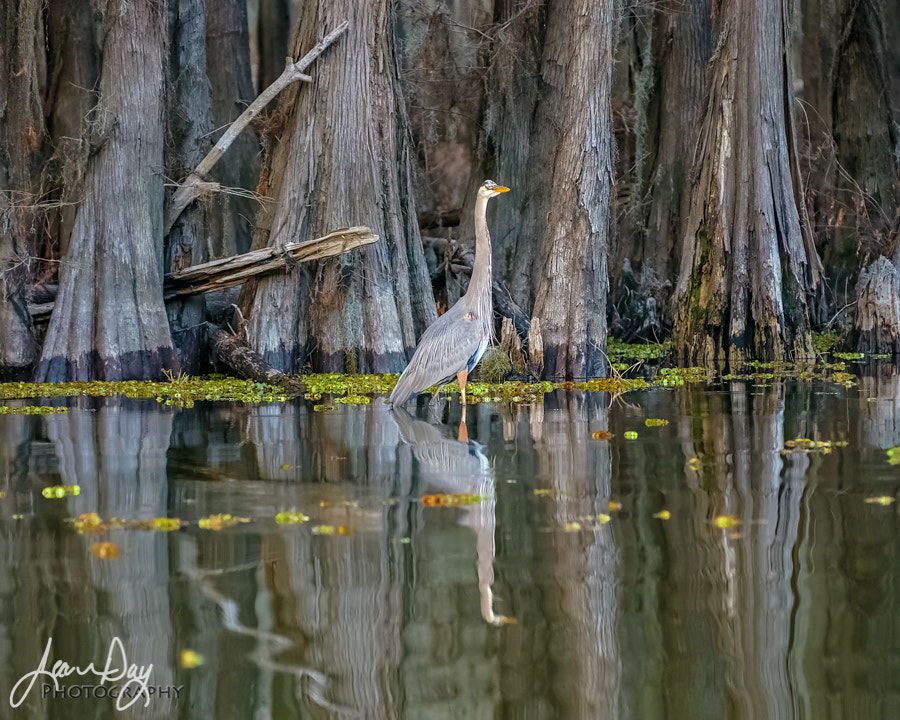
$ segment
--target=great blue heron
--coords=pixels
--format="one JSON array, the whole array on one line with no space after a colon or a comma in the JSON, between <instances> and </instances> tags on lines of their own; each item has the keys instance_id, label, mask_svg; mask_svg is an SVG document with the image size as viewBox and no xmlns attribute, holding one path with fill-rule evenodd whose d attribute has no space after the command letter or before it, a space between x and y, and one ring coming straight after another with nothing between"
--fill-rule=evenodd
<instances>
[{"instance_id":1,"label":"great blue heron","mask_svg":"<svg viewBox=\"0 0 900 720\"><path fill-rule=\"evenodd\" d=\"M491 263L491 243L486 221L486 207L490 198L508 191L508 188L488 180L479 188L475 208L476 251L472 273L467 292L455 305L437 319L423 334L409 364L402 374L390 396L389 403L394 406L401 405L417 394L436 384L442 384L456 375L460 386L462 405L466 404L465 387L468 375L480 360L491 338L493 321Z\"/></svg>"}]
</instances>

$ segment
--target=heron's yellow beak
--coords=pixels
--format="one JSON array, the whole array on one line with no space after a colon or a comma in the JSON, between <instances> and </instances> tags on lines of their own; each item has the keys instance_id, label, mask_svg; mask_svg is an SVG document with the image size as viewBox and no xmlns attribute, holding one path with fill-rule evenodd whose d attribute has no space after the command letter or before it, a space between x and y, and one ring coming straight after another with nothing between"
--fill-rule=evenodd
<instances>
[{"instance_id":1,"label":"heron's yellow beak","mask_svg":"<svg viewBox=\"0 0 900 720\"><path fill-rule=\"evenodd\" d=\"M502 186L496 186L491 190L495 193L502 193L507 192L511 189L510 188Z\"/></svg>"}]
</instances>

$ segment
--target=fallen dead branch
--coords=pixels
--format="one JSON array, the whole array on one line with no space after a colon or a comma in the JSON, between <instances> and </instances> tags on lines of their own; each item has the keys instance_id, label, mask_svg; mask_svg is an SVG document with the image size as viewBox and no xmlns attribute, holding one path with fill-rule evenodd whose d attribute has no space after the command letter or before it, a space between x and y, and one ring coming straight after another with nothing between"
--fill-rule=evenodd
<instances>
[{"instance_id":1,"label":"fallen dead branch","mask_svg":"<svg viewBox=\"0 0 900 720\"><path fill-rule=\"evenodd\" d=\"M335 231L325 236L300 243L288 243L282 246L262 249L186 268L176 273L166 275L164 279L164 298L168 301L176 298L215 291L243 284L247 279L284 270L287 265L335 256L376 241L378 237L367 226L358 226ZM46 322L49 318L55 303L46 302L41 304L30 304L29 310L33 323Z\"/></svg>"},{"instance_id":2,"label":"fallen dead branch","mask_svg":"<svg viewBox=\"0 0 900 720\"><path fill-rule=\"evenodd\" d=\"M368 227L360 226L335 231L325 236L301 243L288 243L282 246L265 248L247 253L190 267L172 274L167 274L164 279L164 296L167 301L177 297L210 292L242 284L249 278L282 270L290 263L298 263L340 255L358 247L375 242L378 238Z\"/></svg>"},{"instance_id":3,"label":"fallen dead branch","mask_svg":"<svg viewBox=\"0 0 900 720\"><path fill-rule=\"evenodd\" d=\"M309 82L313 79L302 72L348 28L350 22L344 21L322 39L315 47L295 64L289 56L286 60L286 67L282 74L253 101L221 137L214 147L182 184L174 194L166 216L165 225L165 235L169 234L176 221L185 208L199 195L204 187L208 190L211 184L208 177L210 171L242 131L262 110L271 101L287 86L299 80Z\"/></svg>"}]
</instances>

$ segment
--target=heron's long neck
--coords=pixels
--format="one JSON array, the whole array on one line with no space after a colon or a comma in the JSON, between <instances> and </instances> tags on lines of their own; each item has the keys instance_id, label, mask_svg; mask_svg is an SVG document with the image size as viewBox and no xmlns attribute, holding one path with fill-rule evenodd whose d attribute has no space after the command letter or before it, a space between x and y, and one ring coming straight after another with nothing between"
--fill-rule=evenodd
<instances>
[{"instance_id":1,"label":"heron's long neck","mask_svg":"<svg viewBox=\"0 0 900 720\"><path fill-rule=\"evenodd\" d=\"M491 243L486 220L486 210L488 198L479 197L476 202L475 211L475 231L476 239L475 258L467 295L474 297L481 293L486 293L489 304L491 300Z\"/></svg>"}]
</instances>

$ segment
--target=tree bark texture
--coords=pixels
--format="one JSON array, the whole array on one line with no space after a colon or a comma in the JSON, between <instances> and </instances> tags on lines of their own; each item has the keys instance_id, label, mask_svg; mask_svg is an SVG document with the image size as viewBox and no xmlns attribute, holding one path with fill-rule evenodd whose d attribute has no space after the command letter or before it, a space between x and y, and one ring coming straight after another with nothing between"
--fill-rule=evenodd
<instances>
[{"instance_id":1,"label":"tree bark texture","mask_svg":"<svg viewBox=\"0 0 900 720\"><path fill-rule=\"evenodd\" d=\"M857 305L853 331L854 344L858 352L900 355L900 271L885 257L881 256L871 265L860 273L856 289Z\"/></svg>"},{"instance_id":2,"label":"tree bark texture","mask_svg":"<svg viewBox=\"0 0 900 720\"><path fill-rule=\"evenodd\" d=\"M479 58L491 20L490 3L453 3L446 0L395 0L395 24L402 52L400 57L403 92L415 149L416 203L420 227L435 230L459 225L461 211L466 200L484 95Z\"/></svg>"},{"instance_id":3,"label":"tree bark texture","mask_svg":"<svg viewBox=\"0 0 900 720\"><path fill-rule=\"evenodd\" d=\"M617 18L615 2L579 2L574 4L506 3L496 12L493 42L486 52L489 62L484 129L470 189L488 177L511 187L510 197L492 209L488 220L494 247L494 270L510 289L513 299L540 319L543 336L545 378L600 376L605 370L607 272L606 268L612 157L609 111L613 42ZM462 238L475 235L468 202L461 223Z\"/></svg>"},{"instance_id":4,"label":"tree bark texture","mask_svg":"<svg viewBox=\"0 0 900 720\"><path fill-rule=\"evenodd\" d=\"M255 98L250 65L249 36L246 0L216 0L206 3L206 70L210 86L212 124L218 130L211 139L215 141ZM252 231L250 224L258 208L256 200L231 193L219 193L214 196L214 212L210 213L210 234L212 241L212 258L222 258L249 251ZM251 124L236 140L211 173L211 178L226 188L238 188L246 194L255 191L259 179L260 163L259 130ZM285 64L281 57L281 70Z\"/></svg>"},{"instance_id":5,"label":"tree bark texture","mask_svg":"<svg viewBox=\"0 0 900 720\"><path fill-rule=\"evenodd\" d=\"M382 240L336 259L314 262L282 277L271 277L244 284L241 303L248 325L249 343L274 367L285 372L300 372L308 363L317 371L397 372L402 369L420 334L436 315L413 203L405 112L398 96L398 80L387 0L376 2L323 2L305 3L292 56L299 57L323 35L346 19L350 30L312 67L313 82L289 88L280 96L270 153L266 160L260 189L278 202L266 203L257 220L258 231L253 247L277 246L318 236L342 227L364 223Z\"/></svg>"},{"instance_id":6,"label":"tree bark texture","mask_svg":"<svg viewBox=\"0 0 900 720\"><path fill-rule=\"evenodd\" d=\"M843 280L854 277L860 267L881 254L894 255L895 263L900 263L897 217L900 206L900 163L896 150L900 145L898 107L891 72L898 56L896 31L889 31L892 14L884 0L803 0L803 44L804 99L809 103L803 117L808 122L810 171L810 206L818 231L819 245L828 274L834 281L838 304L849 301Z\"/></svg>"},{"instance_id":7,"label":"tree bark texture","mask_svg":"<svg viewBox=\"0 0 900 720\"><path fill-rule=\"evenodd\" d=\"M722 0L717 8L721 23L719 43L709 67L707 100L694 160L690 207L679 276L674 299L677 307L672 349L679 363L736 367L751 358L768 361L812 356L808 303L818 285L818 260L811 238L801 226L802 196L800 196L791 113L792 87L786 0Z\"/></svg>"},{"instance_id":8,"label":"tree bark texture","mask_svg":"<svg viewBox=\"0 0 900 720\"><path fill-rule=\"evenodd\" d=\"M638 293L645 298L653 298L663 315L663 324L670 327L672 322L670 301L678 264L678 252L689 207L690 148L695 144L704 98L706 66L712 51L711 1L705 0L684 3L680 0L665 0L660 3L647 3L631 9L624 19L623 37L619 52L626 55L627 62L620 62L614 72L627 72L630 113L628 132L631 138L619 148L620 187L627 182L627 197L621 211L618 230L611 246L611 262L616 279L627 258L638 280ZM634 320L638 327L644 318L623 318L624 323Z\"/></svg>"},{"instance_id":9,"label":"tree bark texture","mask_svg":"<svg viewBox=\"0 0 900 720\"><path fill-rule=\"evenodd\" d=\"M34 207L38 202L41 160L40 152L45 136L39 72L44 63L38 60L43 51L42 42L41 2L37 0L22 2L4 0L0 6L0 125L0 377L21 379L32 371L38 350L32 324L27 312L26 292L31 280L31 260L37 244L36 228L41 226L38 212Z\"/></svg>"},{"instance_id":10,"label":"tree bark texture","mask_svg":"<svg viewBox=\"0 0 900 720\"><path fill-rule=\"evenodd\" d=\"M84 198L77 215L68 254L63 261L59 293L37 371L38 381L146 379L161 377L164 369L178 371L178 361L170 336L162 296L163 112L163 68L166 39L166 7L150 0L136 0L123 6L116 0L104 0L95 7L102 21L102 67L98 101L90 116L87 131L96 142L88 164Z\"/></svg>"},{"instance_id":11,"label":"tree bark texture","mask_svg":"<svg viewBox=\"0 0 900 720\"><path fill-rule=\"evenodd\" d=\"M608 289L607 262L610 196L613 177L609 105L613 56L613 39L617 18L616 3L582 0L573 7L553 6L549 20L543 60L543 77L552 94L543 100L557 109L560 129L550 179L549 214L541 239L540 268L544 269L538 285L533 315L540 320L544 350L544 376L550 378L579 378L606 375L606 301Z\"/></svg>"},{"instance_id":12,"label":"tree bark texture","mask_svg":"<svg viewBox=\"0 0 900 720\"><path fill-rule=\"evenodd\" d=\"M53 0L46 3L45 24L47 55L47 84L44 101L47 126L52 152L46 162L44 173L47 185L58 205L47 209L47 224L50 229L49 236L37 253L44 258L59 258L67 253L79 203L83 196L85 173L91 151L91 136L84 134L84 123L96 102L96 90L100 74L100 38L95 27L91 3L84 0ZM57 263L39 269L41 278L52 283L58 282Z\"/></svg>"},{"instance_id":13,"label":"tree bark texture","mask_svg":"<svg viewBox=\"0 0 900 720\"><path fill-rule=\"evenodd\" d=\"M205 72L206 64L205 38L206 16L204 0L168 0L170 45L167 68L166 159L167 177L184 178L195 168L211 149L209 134L211 130L209 83ZM176 273L180 270L206 262L208 258L207 237L209 207L207 203L194 203L182 212L167 235L165 266L167 273ZM205 300L201 294L166 303L166 312L182 371L197 376L203 369L201 346L203 335L201 326L205 319Z\"/></svg>"}]
</instances>

